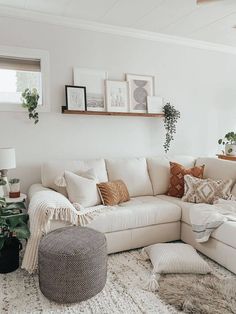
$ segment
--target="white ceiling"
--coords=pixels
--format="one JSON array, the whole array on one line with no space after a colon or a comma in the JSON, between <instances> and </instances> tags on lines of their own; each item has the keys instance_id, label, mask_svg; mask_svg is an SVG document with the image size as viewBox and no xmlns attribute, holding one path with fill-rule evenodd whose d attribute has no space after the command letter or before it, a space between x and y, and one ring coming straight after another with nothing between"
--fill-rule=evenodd
<instances>
[{"instance_id":1,"label":"white ceiling","mask_svg":"<svg viewBox=\"0 0 236 314\"><path fill-rule=\"evenodd\" d=\"M217 43L232 46L236 46L236 29L232 27L236 25L236 0L219 0L208 4L196 5L196 0L0 0L0 16L1 14L1 9L8 7L60 16L100 23L124 27L129 27L141 30L154 32Z\"/></svg>"}]
</instances>

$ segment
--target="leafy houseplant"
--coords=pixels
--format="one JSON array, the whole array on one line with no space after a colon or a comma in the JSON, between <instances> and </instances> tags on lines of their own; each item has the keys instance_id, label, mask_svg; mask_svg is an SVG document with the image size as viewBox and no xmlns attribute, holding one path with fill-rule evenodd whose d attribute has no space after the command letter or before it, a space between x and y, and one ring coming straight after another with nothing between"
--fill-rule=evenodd
<instances>
[{"instance_id":1,"label":"leafy houseplant","mask_svg":"<svg viewBox=\"0 0 236 314\"><path fill-rule=\"evenodd\" d=\"M218 145L219 144L225 145L225 151L226 155L232 156L236 156L236 133L232 131L233 132L229 132L226 134L225 135L223 139L219 139L218 141Z\"/></svg>"},{"instance_id":2,"label":"leafy houseplant","mask_svg":"<svg viewBox=\"0 0 236 314\"><path fill-rule=\"evenodd\" d=\"M29 119L34 119L34 123L37 124L39 120L39 115L36 109L37 109L39 97L39 95L36 88L35 90L35 88L31 90L27 88L22 94L22 98L23 104L22 102L22 107L28 109Z\"/></svg>"},{"instance_id":3,"label":"leafy houseplant","mask_svg":"<svg viewBox=\"0 0 236 314\"><path fill-rule=\"evenodd\" d=\"M0 273L5 273L13 271L19 267L19 251L21 248L21 244L20 240L24 239L28 239L30 234L27 224L28 218L28 214L22 212L23 209L25 209L25 206L23 202L7 204L4 198L0 198Z\"/></svg>"},{"instance_id":4,"label":"leafy houseplant","mask_svg":"<svg viewBox=\"0 0 236 314\"><path fill-rule=\"evenodd\" d=\"M163 108L164 114L164 126L166 131L165 142L163 146L166 154L169 150L171 141L173 141L174 137L174 135L176 132L176 126L177 122L180 117L180 113L174 106L169 103L166 103Z\"/></svg>"}]
</instances>

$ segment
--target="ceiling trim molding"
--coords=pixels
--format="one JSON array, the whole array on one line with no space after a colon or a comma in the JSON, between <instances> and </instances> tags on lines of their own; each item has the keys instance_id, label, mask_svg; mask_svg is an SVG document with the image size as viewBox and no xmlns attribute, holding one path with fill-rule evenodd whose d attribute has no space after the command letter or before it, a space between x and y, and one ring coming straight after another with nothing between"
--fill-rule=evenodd
<instances>
[{"instance_id":1,"label":"ceiling trim molding","mask_svg":"<svg viewBox=\"0 0 236 314\"><path fill-rule=\"evenodd\" d=\"M143 31L138 29L126 27L116 26L94 22L84 20L49 14L37 12L25 9L12 8L7 6L0 5L0 16L5 17L16 18L36 22L42 22L54 25L57 25L75 28L91 31L104 33L146 40L167 43L185 46L207 50L220 52L232 54L236 54L236 47L219 44L203 41L182 37L175 36L147 31Z\"/></svg>"}]
</instances>

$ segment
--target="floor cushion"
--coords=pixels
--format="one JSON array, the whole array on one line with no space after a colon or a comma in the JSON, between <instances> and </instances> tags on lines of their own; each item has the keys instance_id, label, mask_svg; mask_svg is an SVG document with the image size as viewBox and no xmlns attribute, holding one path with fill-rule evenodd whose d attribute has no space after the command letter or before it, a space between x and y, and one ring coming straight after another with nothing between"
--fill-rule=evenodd
<instances>
[{"instance_id":1,"label":"floor cushion","mask_svg":"<svg viewBox=\"0 0 236 314\"><path fill-rule=\"evenodd\" d=\"M211 272L210 268L206 262L201 258L193 247L187 244L181 243L158 243L144 248L152 263L153 267L153 271L157 273L184 273L205 274Z\"/></svg>"}]
</instances>

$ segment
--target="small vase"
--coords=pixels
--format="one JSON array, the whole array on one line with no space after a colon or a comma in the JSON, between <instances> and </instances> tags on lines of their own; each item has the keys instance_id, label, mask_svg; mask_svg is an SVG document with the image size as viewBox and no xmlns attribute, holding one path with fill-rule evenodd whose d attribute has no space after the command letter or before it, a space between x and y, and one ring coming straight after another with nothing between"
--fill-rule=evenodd
<instances>
[{"instance_id":1,"label":"small vase","mask_svg":"<svg viewBox=\"0 0 236 314\"><path fill-rule=\"evenodd\" d=\"M236 156L236 144L226 144L225 147L225 151L226 155L231 156Z\"/></svg>"},{"instance_id":2,"label":"small vase","mask_svg":"<svg viewBox=\"0 0 236 314\"><path fill-rule=\"evenodd\" d=\"M16 183L10 184L10 188L9 195L10 198L16 198L20 197L20 182Z\"/></svg>"}]
</instances>

